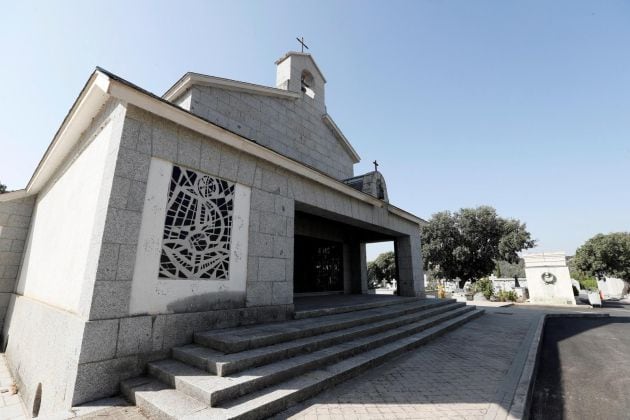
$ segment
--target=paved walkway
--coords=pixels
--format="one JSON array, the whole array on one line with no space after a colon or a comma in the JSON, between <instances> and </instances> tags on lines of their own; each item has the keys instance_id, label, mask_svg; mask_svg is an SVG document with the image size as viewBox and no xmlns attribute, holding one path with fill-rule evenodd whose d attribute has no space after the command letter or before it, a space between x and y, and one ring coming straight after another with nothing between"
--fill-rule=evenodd
<instances>
[{"instance_id":1,"label":"paved walkway","mask_svg":"<svg viewBox=\"0 0 630 420\"><path fill-rule=\"evenodd\" d=\"M516 306L505 308L487 308L485 315L411 352L404 354L365 374L341 384L280 414L275 418L314 419L381 419L385 418L440 419L493 419L506 418L510 402L518 384L533 333L543 312L556 312L547 308L526 308ZM75 412L74 416L86 419L142 419L142 414L134 407L109 407L105 404L99 409L92 407L88 410ZM0 419L21 418L19 399L15 396L4 396L0 393L4 407L0 407ZM9 384L10 379L2 357L0 365L0 385ZM568 312L564 307L557 312Z\"/></svg>"},{"instance_id":2,"label":"paved walkway","mask_svg":"<svg viewBox=\"0 0 630 420\"><path fill-rule=\"evenodd\" d=\"M86 405L65 414L60 413L49 420L61 420L73 418L79 418L83 420L146 420L147 418L134 406L129 406L127 402L121 398L111 398L98 401L94 403ZM23 404L19 394L12 394L10 389L14 382L8 368L4 354L0 354L0 420L26 420L31 418Z\"/></svg>"},{"instance_id":3,"label":"paved walkway","mask_svg":"<svg viewBox=\"0 0 630 420\"><path fill-rule=\"evenodd\" d=\"M281 414L275 418L310 419L392 419L396 418L419 419L480 419L506 417L510 398L505 398L506 387L515 390L522 369L510 369L518 354L529 347L528 332L537 325L541 313L510 308L488 308L485 315L412 352L403 355L373 370L369 373L350 380Z\"/></svg>"},{"instance_id":4,"label":"paved walkway","mask_svg":"<svg viewBox=\"0 0 630 420\"><path fill-rule=\"evenodd\" d=\"M149 417L144 416L138 407L133 406L116 406L100 409L94 409L89 411L91 412L84 414L79 414L75 417L69 417L84 420L147 420Z\"/></svg>"},{"instance_id":5,"label":"paved walkway","mask_svg":"<svg viewBox=\"0 0 630 420\"><path fill-rule=\"evenodd\" d=\"M21 420L26 419L26 411L18 394L12 394L11 388L13 384L13 380L9 371L4 354L0 354L0 419L5 420Z\"/></svg>"}]
</instances>

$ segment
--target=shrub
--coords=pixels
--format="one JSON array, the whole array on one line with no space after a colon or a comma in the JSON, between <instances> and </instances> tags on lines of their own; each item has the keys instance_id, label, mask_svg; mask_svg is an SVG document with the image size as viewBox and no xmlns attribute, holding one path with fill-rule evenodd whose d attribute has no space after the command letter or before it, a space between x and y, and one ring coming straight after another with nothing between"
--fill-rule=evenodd
<instances>
[{"instance_id":1,"label":"shrub","mask_svg":"<svg viewBox=\"0 0 630 420\"><path fill-rule=\"evenodd\" d=\"M502 302L510 301L515 303L518 297L515 291L506 291L500 290L496 295L497 299Z\"/></svg>"},{"instance_id":2,"label":"shrub","mask_svg":"<svg viewBox=\"0 0 630 420\"><path fill-rule=\"evenodd\" d=\"M486 299L490 299L494 295L494 291L492 281L487 278L483 278L474 283L473 290L476 294L478 292L483 294Z\"/></svg>"},{"instance_id":3,"label":"shrub","mask_svg":"<svg viewBox=\"0 0 630 420\"><path fill-rule=\"evenodd\" d=\"M586 278L578 280L582 289L591 290L598 290L598 286L597 281L595 278Z\"/></svg>"}]
</instances>

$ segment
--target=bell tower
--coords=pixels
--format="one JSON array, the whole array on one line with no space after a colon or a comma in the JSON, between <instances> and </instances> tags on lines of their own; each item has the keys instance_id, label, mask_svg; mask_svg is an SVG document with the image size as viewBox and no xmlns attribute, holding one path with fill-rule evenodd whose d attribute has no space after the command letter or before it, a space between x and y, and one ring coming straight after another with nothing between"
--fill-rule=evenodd
<instances>
[{"instance_id":1,"label":"bell tower","mask_svg":"<svg viewBox=\"0 0 630 420\"><path fill-rule=\"evenodd\" d=\"M277 88L295 92L299 92L303 94L305 100L311 100L316 107L325 113L325 86L326 80L312 57L309 53L291 51L276 61L277 68L276 85Z\"/></svg>"}]
</instances>

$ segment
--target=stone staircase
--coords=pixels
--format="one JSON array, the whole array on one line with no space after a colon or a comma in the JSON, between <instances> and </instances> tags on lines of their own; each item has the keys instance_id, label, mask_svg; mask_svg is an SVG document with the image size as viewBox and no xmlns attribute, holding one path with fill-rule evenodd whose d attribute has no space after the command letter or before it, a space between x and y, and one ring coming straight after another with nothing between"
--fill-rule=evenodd
<instances>
[{"instance_id":1,"label":"stone staircase","mask_svg":"<svg viewBox=\"0 0 630 420\"><path fill-rule=\"evenodd\" d=\"M354 376L401 353L414 348L482 314L483 310L450 300L402 299L384 304L342 308L296 313L297 320L196 333L192 344L172 349L172 359L148 363L148 376L135 378L122 382L121 387L126 397L153 419L252 419L265 418Z\"/></svg>"}]
</instances>

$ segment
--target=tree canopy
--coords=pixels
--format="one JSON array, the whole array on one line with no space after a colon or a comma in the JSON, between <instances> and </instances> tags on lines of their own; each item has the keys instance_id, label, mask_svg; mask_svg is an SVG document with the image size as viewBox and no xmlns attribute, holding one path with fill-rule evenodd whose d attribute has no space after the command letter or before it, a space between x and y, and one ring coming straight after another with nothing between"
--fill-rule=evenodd
<instances>
[{"instance_id":1,"label":"tree canopy","mask_svg":"<svg viewBox=\"0 0 630 420\"><path fill-rule=\"evenodd\" d=\"M602 278L606 276L620 278L630 283L630 232L616 232L618 233L600 234L596 235L588 240L577 250L572 262L577 270L588 275L598 278Z\"/></svg>"},{"instance_id":2,"label":"tree canopy","mask_svg":"<svg viewBox=\"0 0 630 420\"><path fill-rule=\"evenodd\" d=\"M566 259L571 278L578 281L583 289L587 289L592 288L597 286L597 280L594 275L580 270L576 267L576 263L575 256L567 256Z\"/></svg>"},{"instance_id":3,"label":"tree canopy","mask_svg":"<svg viewBox=\"0 0 630 420\"><path fill-rule=\"evenodd\" d=\"M0 182L0 194L5 193L7 188L6 185L5 185Z\"/></svg>"},{"instance_id":4,"label":"tree canopy","mask_svg":"<svg viewBox=\"0 0 630 420\"><path fill-rule=\"evenodd\" d=\"M368 276L369 284L374 287L384 280L390 282L396 277L396 269L395 256L394 252L391 251L379 254L375 260L368 263Z\"/></svg>"},{"instance_id":5,"label":"tree canopy","mask_svg":"<svg viewBox=\"0 0 630 420\"><path fill-rule=\"evenodd\" d=\"M500 260L496 262L495 266L494 273L498 278L512 278L516 277L523 278L526 276L524 266L524 260L521 257L517 263L513 263L505 261Z\"/></svg>"},{"instance_id":6,"label":"tree canopy","mask_svg":"<svg viewBox=\"0 0 630 420\"><path fill-rule=\"evenodd\" d=\"M439 277L451 280L459 279L461 288L467 280L473 282L480 278L491 274L499 260L515 264L519 262L518 252L534 246L535 242L527 230L525 224L515 219L506 219L498 216L495 209L489 206L481 206L477 208L465 208L453 213L445 211L434 214L422 230L422 248L425 270L430 269Z\"/></svg>"}]
</instances>

